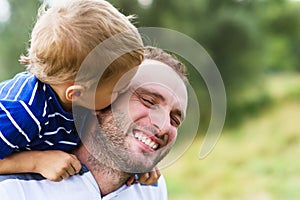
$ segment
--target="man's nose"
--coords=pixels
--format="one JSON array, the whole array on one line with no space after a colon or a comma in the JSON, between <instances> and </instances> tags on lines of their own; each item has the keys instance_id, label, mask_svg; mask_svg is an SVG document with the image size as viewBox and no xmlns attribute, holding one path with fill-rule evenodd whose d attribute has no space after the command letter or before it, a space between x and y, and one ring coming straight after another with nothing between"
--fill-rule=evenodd
<instances>
[{"instance_id":1,"label":"man's nose","mask_svg":"<svg viewBox=\"0 0 300 200\"><path fill-rule=\"evenodd\" d=\"M151 122L155 127L159 129L159 134L166 133L170 128L170 119L169 114L166 109L159 105L155 105L151 107L149 115Z\"/></svg>"}]
</instances>

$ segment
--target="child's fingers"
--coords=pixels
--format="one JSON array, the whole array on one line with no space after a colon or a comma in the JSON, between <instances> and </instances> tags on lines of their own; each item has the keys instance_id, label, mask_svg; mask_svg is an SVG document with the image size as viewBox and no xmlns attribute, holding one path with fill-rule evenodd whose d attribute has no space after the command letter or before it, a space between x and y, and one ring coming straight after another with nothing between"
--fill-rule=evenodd
<instances>
[{"instance_id":1,"label":"child's fingers","mask_svg":"<svg viewBox=\"0 0 300 200\"><path fill-rule=\"evenodd\" d=\"M153 170L148 173L140 174L140 176L138 180L137 181L144 184L150 185L156 183L159 178L161 175L161 174L158 168L156 166Z\"/></svg>"},{"instance_id":2,"label":"child's fingers","mask_svg":"<svg viewBox=\"0 0 300 200\"><path fill-rule=\"evenodd\" d=\"M135 176L133 175L127 180L126 184L127 186L132 185L135 181Z\"/></svg>"},{"instance_id":3,"label":"child's fingers","mask_svg":"<svg viewBox=\"0 0 300 200\"><path fill-rule=\"evenodd\" d=\"M75 174L79 173L82 167L80 162L75 155L69 154L65 152L61 151L44 151L46 152L42 154L41 158L37 164L38 168L35 172L39 173L46 178L52 181L61 181L62 179L66 179Z\"/></svg>"},{"instance_id":4,"label":"child's fingers","mask_svg":"<svg viewBox=\"0 0 300 200\"><path fill-rule=\"evenodd\" d=\"M148 173L139 174L139 177L136 181L140 183L147 184L148 184L148 180L150 176L150 172Z\"/></svg>"},{"instance_id":5,"label":"child's fingers","mask_svg":"<svg viewBox=\"0 0 300 200\"><path fill-rule=\"evenodd\" d=\"M76 172L76 171L72 165L71 165L67 168L66 168L64 173L62 174L64 178L67 178L77 173Z\"/></svg>"},{"instance_id":6,"label":"child's fingers","mask_svg":"<svg viewBox=\"0 0 300 200\"><path fill-rule=\"evenodd\" d=\"M49 177L44 177L51 181L58 182L63 180L63 177L61 176L54 176L56 175Z\"/></svg>"},{"instance_id":7,"label":"child's fingers","mask_svg":"<svg viewBox=\"0 0 300 200\"><path fill-rule=\"evenodd\" d=\"M159 179L161 175L161 173L158 167L156 167L154 168L157 178L158 179Z\"/></svg>"},{"instance_id":8,"label":"child's fingers","mask_svg":"<svg viewBox=\"0 0 300 200\"><path fill-rule=\"evenodd\" d=\"M64 167L60 173L60 177L63 177L61 178L66 179L73 175L78 174L82 166L81 165L80 161L78 160L76 156L72 155L71 154L72 158L73 159L69 160L70 163L66 166Z\"/></svg>"},{"instance_id":9,"label":"child's fingers","mask_svg":"<svg viewBox=\"0 0 300 200\"><path fill-rule=\"evenodd\" d=\"M65 178L67 178L75 174L76 174L76 170L74 166L73 165L75 164L71 163L66 167L64 168L61 175Z\"/></svg>"},{"instance_id":10,"label":"child's fingers","mask_svg":"<svg viewBox=\"0 0 300 200\"><path fill-rule=\"evenodd\" d=\"M70 177L70 173L69 175L68 171L65 171L65 172L60 175L60 176L62 179L66 179Z\"/></svg>"},{"instance_id":11,"label":"child's fingers","mask_svg":"<svg viewBox=\"0 0 300 200\"><path fill-rule=\"evenodd\" d=\"M62 181L64 179L66 179L71 176L67 170L68 169L64 168L60 170L55 172L54 171L44 175L43 176L49 180L57 182Z\"/></svg>"},{"instance_id":12,"label":"child's fingers","mask_svg":"<svg viewBox=\"0 0 300 200\"><path fill-rule=\"evenodd\" d=\"M147 183L148 185L156 183L159 177L156 170L151 170L153 171L149 172L149 177L146 181L146 185Z\"/></svg>"},{"instance_id":13,"label":"child's fingers","mask_svg":"<svg viewBox=\"0 0 300 200\"><path fill-rule=\"evenodd\" d=\"M77 156L74 156L74 160L71 164L72 168L74 172L72 175L79 173L82 167L81 163L80 162L76 157Z\"/></svg>"}]
</instances>

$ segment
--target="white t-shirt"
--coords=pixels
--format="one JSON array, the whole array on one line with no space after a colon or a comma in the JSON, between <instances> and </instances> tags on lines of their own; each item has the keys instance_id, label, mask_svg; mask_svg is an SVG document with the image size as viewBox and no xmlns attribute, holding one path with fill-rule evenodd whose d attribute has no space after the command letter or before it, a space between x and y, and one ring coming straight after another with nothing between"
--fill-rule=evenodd
<instances>
[{"instance_id":1,"label":"white t-shirt","mask_svg":"<svg viewBox=\"0 0 300 200\"><path fill-rule=\"evenodd\" d=\"M75 200L149 200L167 200L167 191L165 181L162 175L156 185L144 185L137 183L133 185L129 186L124 185L115 191L103 197L102 197L98 186L91 172L87 171L82 175L75 175L65 180L58 182L49 181L36 174L26 174L4 175L0 175L0 199L3 200Z\"/></svg>"}]
</instances>

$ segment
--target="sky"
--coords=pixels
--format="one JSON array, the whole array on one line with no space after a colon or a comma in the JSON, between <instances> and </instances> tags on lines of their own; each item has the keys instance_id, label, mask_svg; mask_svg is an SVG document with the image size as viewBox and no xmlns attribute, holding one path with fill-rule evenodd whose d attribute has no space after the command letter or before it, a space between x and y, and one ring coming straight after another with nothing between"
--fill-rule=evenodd
<instances>
[{"instance_id":1,"label":"sky","mask_svg":"<svg viewBox=\"0 0 300 200\"><path fill-rule=\"evenodd\" d=\"M9 18L11 13L10 10L10 6L7 0L0 0L0 23L6 22Z\"/></svg>"}]
</instances>

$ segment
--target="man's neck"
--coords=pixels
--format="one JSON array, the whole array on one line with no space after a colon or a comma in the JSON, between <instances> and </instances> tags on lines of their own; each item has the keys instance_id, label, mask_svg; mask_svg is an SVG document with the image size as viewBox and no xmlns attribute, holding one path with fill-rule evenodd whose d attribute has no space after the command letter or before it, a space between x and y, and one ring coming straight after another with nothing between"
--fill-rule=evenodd
<instances>
[{"instance_id":1,"label":"man's neck","mask_svg":"<svg viewBox=\"0 0 300 200\"><path fill-rule=\"evenodd\" d=\"M74 153L82 163L84 163L90 171L95 179L98 185L101 192L101 195L104 196L116 190L122 186L127 181L130 176L130 174L122 172L119 171L108 167L99 160L95 159L91 160L90 154L87 150L82 144Z\"/></svg>"}]
</instances>

